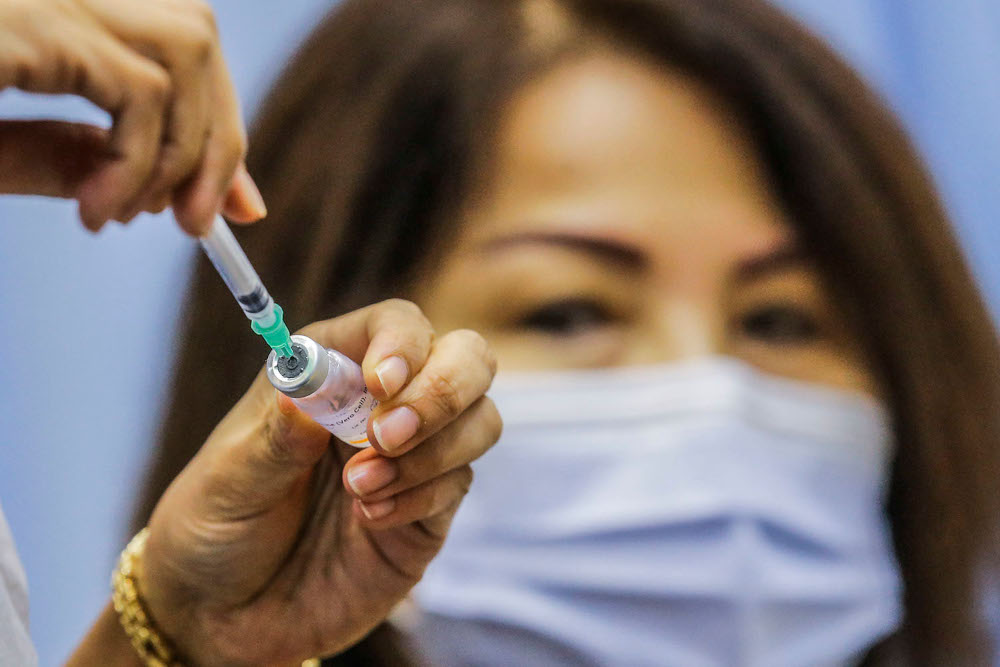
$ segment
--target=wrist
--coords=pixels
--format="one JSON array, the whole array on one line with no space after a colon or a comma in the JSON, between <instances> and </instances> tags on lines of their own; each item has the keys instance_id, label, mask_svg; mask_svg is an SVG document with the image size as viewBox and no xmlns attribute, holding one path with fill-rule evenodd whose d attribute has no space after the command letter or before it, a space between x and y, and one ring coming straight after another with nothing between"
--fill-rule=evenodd
<instances>
[{"instance_id":1,"label":"wrist","mask_svg":"<svg viewBox=\"0 0 1000 667\"><path fill-rule=\"evenodd\" d=\"M133 539L123 552L113 578L113 602L121 625L124 629L141 664L153 667L181 667L216 664L237 665L244 661L220 650L212 629L216 625L203 618L194 602L194 598L179 592L182 587L168 584L182 580L169 575L170 568L156 558L155 542L151 542L149 528L144 528Z\"/></svg>"},{"instance_id":2,"label":"wrist","mask_svg":"<svg viewBox=\"0 0 1000 667\"><path fill-rule=\"evenodd\" d=\"M169 667L179 665L175 648L171 641L163 635L160 627L150 612L139 582L138 572L141 568L142 557L148 534L148 529L144 528L130 542L122 552L112 578L112 600L114 609L117 613L120 624L142 662L153 667Z\"/></svg>"},{"instance_id":3,"label":"wrist","mask_svg":"<svg viewBox=\"0 0 1000 667\"><path fill-rule=\"evenodd\" d=\"M139 558L135 559L133 570L136 586L150 617L163 637L172 644L177 659L184 665L256 666L264 664L301 666L303 657L299 653L302 647L288 641L285 615L275 608L273 622L261 627L258 613L248 613L239 600L223 598L238 588L226 582L218 567L205 567L204 562L213 562L212 549L203 540L192 547L189 540L178 537L154 515Z\"/></svg>"},{"instance_id":4,"label":"wrist","mask_svg":"<svg viewBox=\"0 0 1000 667\"><path fill-rule=\"evenodd\" d=\"M66 667L143 667L143 663L131 643L129 638L123 629L113 605L109 602L83 639L66 662Z\"/></svg>"},{"instance_id":5,"label":"wrist","mask_svg":"<svg viewBox=\"0 0 1000 667\"><path fill-rule=\"evenodd\" d=\"M145 606L163 638L171 644L177 660L184 665L208 665L247 666L259 664L259 655L246 636L234 636L225 620L227 615L220 611L213 613L191 583L186 582L185 572L164 555L171 553L170 547L162 542L170 539L161 532L150 533L141 558L136 562L135 573L137 587L143 598Z\"/></svg>"},{"instance_id":6,"label":"wrist","mask_svg":"<svg viewBox=\"0 0 1000 667\"><path fill-rule=\"evenodd\" d=\"M196 600L194 594L187 591L183 584L183 576L171 574L174 568L161 557L164 552L162 531L148 533L141 556L134 562L134 575L138 592L149 615L162 637L170 643L179 662L187 665L206 664L202 658L211 651L198 649L204 642L203 624L198 621Z\"/></svg>"}]
</instances>

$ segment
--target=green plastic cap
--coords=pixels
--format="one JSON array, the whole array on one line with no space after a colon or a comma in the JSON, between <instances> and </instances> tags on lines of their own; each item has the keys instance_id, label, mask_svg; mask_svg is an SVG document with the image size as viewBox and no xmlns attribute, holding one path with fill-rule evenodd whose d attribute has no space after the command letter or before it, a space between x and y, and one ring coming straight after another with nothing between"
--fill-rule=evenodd
<instances>
[{"instance_id":1,"label":"green plastic cap","mask_svg":"<svg viewBox=\"0 0 1000 667\"><path fill-rule=\"evenodd\" d=\"M265 328L260 326L258 322L254 321L251 322L251 327L254 332L263 337L270 347L280 356L289 357L293 356L293 351L290 338L290 333L283 320L283 312L280 306L275 302L273 312L275 316L275 322L270 326Z\"/></svg>"}]
</instances>

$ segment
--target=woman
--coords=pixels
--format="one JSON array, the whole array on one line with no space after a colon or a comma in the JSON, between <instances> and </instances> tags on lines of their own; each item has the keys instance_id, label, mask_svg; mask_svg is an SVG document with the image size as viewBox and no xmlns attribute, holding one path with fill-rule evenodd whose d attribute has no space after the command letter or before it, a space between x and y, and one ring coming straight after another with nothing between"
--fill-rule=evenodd
<instances>
[{"instance_id":1,"label":"woman","mask_svg":"<svg viewBox=\"0 0 1000 667\"><path fill-rule=\"evenodd\" d=\"M552 404L555 424L570 429L582 405L622 407L609 388L654 386L672 401L705 382L712 415L724 414L736 442L769 442L742 468L729 466L723 447L713 464L687 452L680 461L704 476L704 489L745 487L747 498L817 511L792 529L773 514L754 518L752 550L726 539L697 557L677 558L688 537L652 543L646 560L662 558L662 570L732 554L724 573L761 572L776 552L785 556L787 614L762 613L764 591L716 590L729 611L747 594L753 604L747 618L727 616L701 591L650 581L657 595L634 597L644 580L602 588L600 571L571 581L536 564L522 571L497 557L507 537L529 555L542 542L555 546L567 572L589 544L591 514L577 512L582 528L540 527L530 505L517 517L461 513L452 540L418 597L427 612L415 636L442 660L615 662L613 651L593 638L603 625L622 630L618 660L695 664L822 664L852 661L980 664L987 649L977 610L977 593L995 569L1000 388L997 338L920 160L884 106L828 48L774 9L754 0L425 0L399 2L347 1L317 28L275 86L258 117L249 165L270 205L270 223L242 235L265 279L297 318L318 319L396 294L416 300L439 329L472 326L496 347L502 370L534 372L496 388L510 430L479 470L479 508L504 509L489 492L565 508L602 484L568 486L557 477L592 474L574 467L585 457L570 446L554 456L528 402ZM191 328L185 334L173 398L140 518L245 383L258 355L255 348L227 349L213 379L206 379L199 358L233 336ZM773 447L791 414L799 431L856 445L864 473L812 460L808 473ZM685 485L656 449L614 444L662 474L664 485L632 500L675 499ZM202 321L227 300L204 263L195 275L189 321ZM866 578L856 600L837 600L838 585L811 599L812 583L838 580L843 571ZM374 500L393 488L393 468L379 465L368 469L361 496ZM512 591L532 591L537 613L498 601L506 589L487 570L501 566ZM529 458L502 459L522 438L540 447L539 470L527 471ZM665 633L684 650L632 657L630 644L669 649L655 639ZM611 512L597 533L606 544L628 518ZM656 437L684 438L674 419L657 416ZM824 529L829 523L857 547L846 557ZM716 524L731 527L741 508L733 498ZM571 612L575 601L596 625L557 618ZM714 421L696 436L717 442L725 431ZM736 396L736 413L713 403L724 391ZM574 374L569 369L633 367L632 371ZM641 523L639 528L678 534L679 525ZM827 471L844 484L822 497ZM616 553L627 558L637 544L629 537ZM626 423L622 440L635 446L636 432ZM517 646L533 646L528 656L511 657Z\"/></svg>"}]
</instances>

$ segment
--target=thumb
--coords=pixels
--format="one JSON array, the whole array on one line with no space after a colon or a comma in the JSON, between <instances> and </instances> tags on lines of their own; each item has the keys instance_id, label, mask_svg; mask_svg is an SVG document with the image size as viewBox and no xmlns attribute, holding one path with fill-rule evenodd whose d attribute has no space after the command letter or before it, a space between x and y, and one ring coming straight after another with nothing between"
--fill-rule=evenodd
<instances>
[{"instance_id":1,"label":"thumb","mask_svg":"<svg viewBox=\"0 0 1000 667\"><path fill-rule=\"evenodd\" d=\"M0 194L21 194L71 198L75 197L80 184L90 175L95 172L108 157L108 132L96 126L86 124L46 120L0 120Z\"/></svg>"},{"instance_id":2,"label":"thumb","mask_svg":"<svg viewBox=\"0 0 1000 667\"><path fill-rule=\"evenodd\" d=\"M273 390L269 398L250 402L249 408L254 414L248 414L246 410L235 410L225 421L232 419L235 423L220 425L220 430L211 437L221 439L217 444L221 450L212 467L214 483L209 486L214 496L210 501L225 515L243 517L254 515L270 510L301 488L301 483L327 450L330 442L331 434L297 408L290 398Z\"/></svg>"}]
</instances>

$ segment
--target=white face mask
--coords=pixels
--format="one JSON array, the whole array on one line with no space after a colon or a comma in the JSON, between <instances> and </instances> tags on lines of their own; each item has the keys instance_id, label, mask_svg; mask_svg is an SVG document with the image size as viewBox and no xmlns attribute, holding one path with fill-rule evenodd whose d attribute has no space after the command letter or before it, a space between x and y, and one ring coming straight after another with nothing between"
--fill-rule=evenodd
<instances>
[{"instance_id":1,"label":"white face mask","mask_svg":"<svg viewBox=\"0 0 1000 667\"><path fill-rule=\"evenodd\" d=\"M440 659L491 664L542 664L561 656L604 665L820 665L849 663L899 624L901 586L883 507L891 450L889 421L879 405L864 397L765 375L736 360L716 358L652 367L499 376L490 393L506 420L501 442L475 466L476 479L455 520L441 555L432 563L416 593L417 603L448 632L421 638Z\"/></svg>"}]
</instances>

